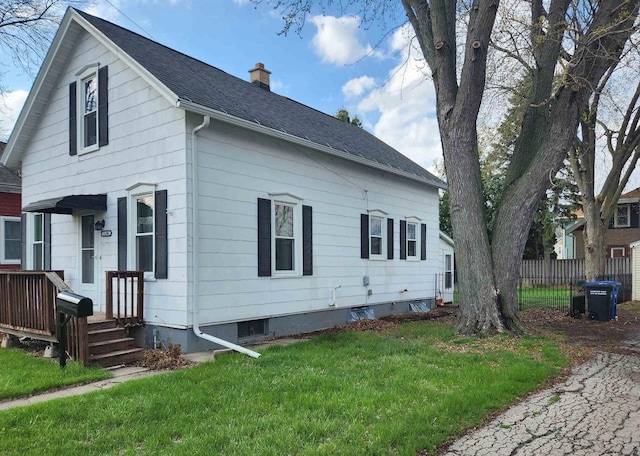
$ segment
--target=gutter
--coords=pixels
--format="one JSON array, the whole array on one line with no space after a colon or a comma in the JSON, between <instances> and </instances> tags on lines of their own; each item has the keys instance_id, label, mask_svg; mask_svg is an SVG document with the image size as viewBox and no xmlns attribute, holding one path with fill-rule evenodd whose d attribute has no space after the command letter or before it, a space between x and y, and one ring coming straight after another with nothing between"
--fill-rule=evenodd
<instances>
[{"instance_id":1,"label":"gutter","mask_svg":"<svg viewBox=\"0 0 640 456\"><path fill-rule=\"evenodd\" d=\"M329 146L325 146L303 138L237 117L196 104L186 100L179 99L176 103L176 107L198 114L240 127L306 147L353 162L361 164L368 167L378 169L393 174L439 189L447 189L447 184L435 182L423 177L394 168L388 165L380 164L372 161Z\"/></svg>"},{"instance_id":2,"label":"gutter","mask_svg":"<svg viewBox=\"0 0 640 456\"><path fill-rule=\"evenodd\" d=\"M210 335L203 332L199 326L199 308L198 310L200 284L199 275L199 234L198 230L199 222L198 193L198 188L199 182L198 178L197 145L197 132L208 127L210 123L210 116L205 115L202 124L197 126L192 130L191 145L191 161L192 173L191 177L192 219L192 265L193 287L192 308L193 316L193 332L198 337L252 357L257 358L261 356L259 353L222 339Z\"/></svg>"}]
</instances>

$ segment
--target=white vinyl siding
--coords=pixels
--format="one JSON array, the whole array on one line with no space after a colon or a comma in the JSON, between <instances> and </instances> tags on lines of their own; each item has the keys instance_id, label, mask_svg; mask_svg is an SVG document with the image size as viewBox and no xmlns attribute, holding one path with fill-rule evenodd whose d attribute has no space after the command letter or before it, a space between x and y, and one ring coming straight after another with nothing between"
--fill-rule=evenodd
<instances>
[{"instance_id":1,"label":"white vinyl siding","mask_svg":"<svg viewBox=\"0 0 640 456\"><path fill-rule=\"evenodd\" d=\"M168 237L169 279L156 281L151 278L145 285L145 318L146 322L181 327L188 326L190 319L187 297L190 289L187 281L188 253L186 179L186 145L185 112L175 107L120 59L87 33L82 34L61 75L23 158L23 205L53 197L79 194L107 194L107 211L96 216L105 222L104 230L113 232L111 236L96 236L100 257L96 259L96 274L99 297L103 300L105 271L118 271L117 198L130 196L127 189L139 182L161 183L169 196ZM69 156L69 84L78 80L78 71L95 61L109 68L109 144L100 148L100 153L79 154L82 143L78 142L79 156ZM73 290L81 290L79 227L78 216L51 214L52 238L51 242L52 266L65 271L65 280Z\"/></svg>"},{"instance_id":2,"label":"white vinyl siding","mask_svg":"<svg viewBox=\"0 0 640 456\"><path fill-rule=\"evenodd\" d=\"M438 261L438 193L435 189L397 177L376 173L364 167L215 121L198 135L200 212L200 295L201 323L259 319L273 316L324 310L328 307L334 288L337 307L356 306L401 300L434 298L434 276L441 267ZM274 189L296 195L313 208L313 276L301 276L295 280L275 280L257 276L257 197L277 201ZM427 261L401 261L398 256L399 244L398 220L405 219L406 214L415 214L427 227ZM361 214L383 218L381 256L386 261L361 261ZM395 259L387 260L387 220L396 219L394 238L396 252ZM362 281L365 275L369 276L372 293L369 297ZM187 130L201 123L201 116L192 116ZM420 259L420 239L415 248ZM374 189L363 195L363 188Z\"/></svg>"}]
</instances>

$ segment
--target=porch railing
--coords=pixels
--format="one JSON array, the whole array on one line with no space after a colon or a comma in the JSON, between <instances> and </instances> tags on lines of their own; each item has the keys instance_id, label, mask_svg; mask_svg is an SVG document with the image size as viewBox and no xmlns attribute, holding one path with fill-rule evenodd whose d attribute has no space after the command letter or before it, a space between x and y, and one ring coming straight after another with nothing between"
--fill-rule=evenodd
<instances>
[{"instance_id":1,"label":"porch railing","mask_svg":"<svg viewBox=\"0 0 640 456\"><path fill-rule=\"evenodd\" d=\"M52 342L58 342L58 322L56 304L56 296L59 291L71 291L63 279L64 271L1 271L0 276L0 332L25 337ZM72 318L67 326L67 351L72 358L81 362L86 366L89 362L87 318Z\"/></svg>"},{"instance_id":2,"label":"porch railing","mask_svg":"<svg viewBox=\"0 0 640 456\"><path fill-rule=\"evenodd\" d=\"M144 318L144 271L106 271L106 319L115 319L120 326L129 326L142 325Z\"/></svg>"}]
</instances>

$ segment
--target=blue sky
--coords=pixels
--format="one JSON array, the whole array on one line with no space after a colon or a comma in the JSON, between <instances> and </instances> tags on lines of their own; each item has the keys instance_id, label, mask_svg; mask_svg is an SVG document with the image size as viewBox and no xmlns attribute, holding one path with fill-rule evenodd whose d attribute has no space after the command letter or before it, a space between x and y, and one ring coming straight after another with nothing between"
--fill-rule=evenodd
<instances>
[{"instance_id":1,"label":"blue sky","mask_svg":"<svg viewBox=\"0 0 640 456\"><path fill-rule=\"evenodd\" d=\"M310 15L300 36L293 31L286 36L279 34L284 24L280 15L267 4L255 5L247 0L109 0L96 0L86 11L122 26L244 79L248 79L248 70L261 61L271 73L271 88L275 92L332 115L344 107L363 121L365 128L424 167L431 168L435 160L440 160L441 154L435 114L435 100L432 84L425 75L424 63L420 58L420 53L410 47L408 28L399 28L385 36L381 27L361 27L360 17L333 15L329 10L323 15ZM5 90L5 114L0 114L0 139L6 139L34 78L20 73L8 59L0 57L0 69ZM400 14L397 19L389 18L387 26L399 25L404 15Z\"/></svg>"}]
</instances>

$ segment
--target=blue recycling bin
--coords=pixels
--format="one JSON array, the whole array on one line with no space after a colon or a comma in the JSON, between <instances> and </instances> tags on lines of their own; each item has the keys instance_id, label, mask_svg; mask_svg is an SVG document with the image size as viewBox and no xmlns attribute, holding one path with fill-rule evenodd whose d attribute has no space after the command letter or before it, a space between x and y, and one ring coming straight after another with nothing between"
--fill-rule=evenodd
<instances>
[{"instance_id":1,"label":"blue recycling bin","mask_svg":"<svg viewBox=\"0 0 640 456\"><path fill-rule=\"evenodd\" d=\"M613 281L594 281L590 282L584 282L583 285L585 292L587 303L588 314L591 319L596 319L600 321L608 321L616 318L617 314L617 298L621 287L621 283Z\"/></svg>"}]
</instances>

